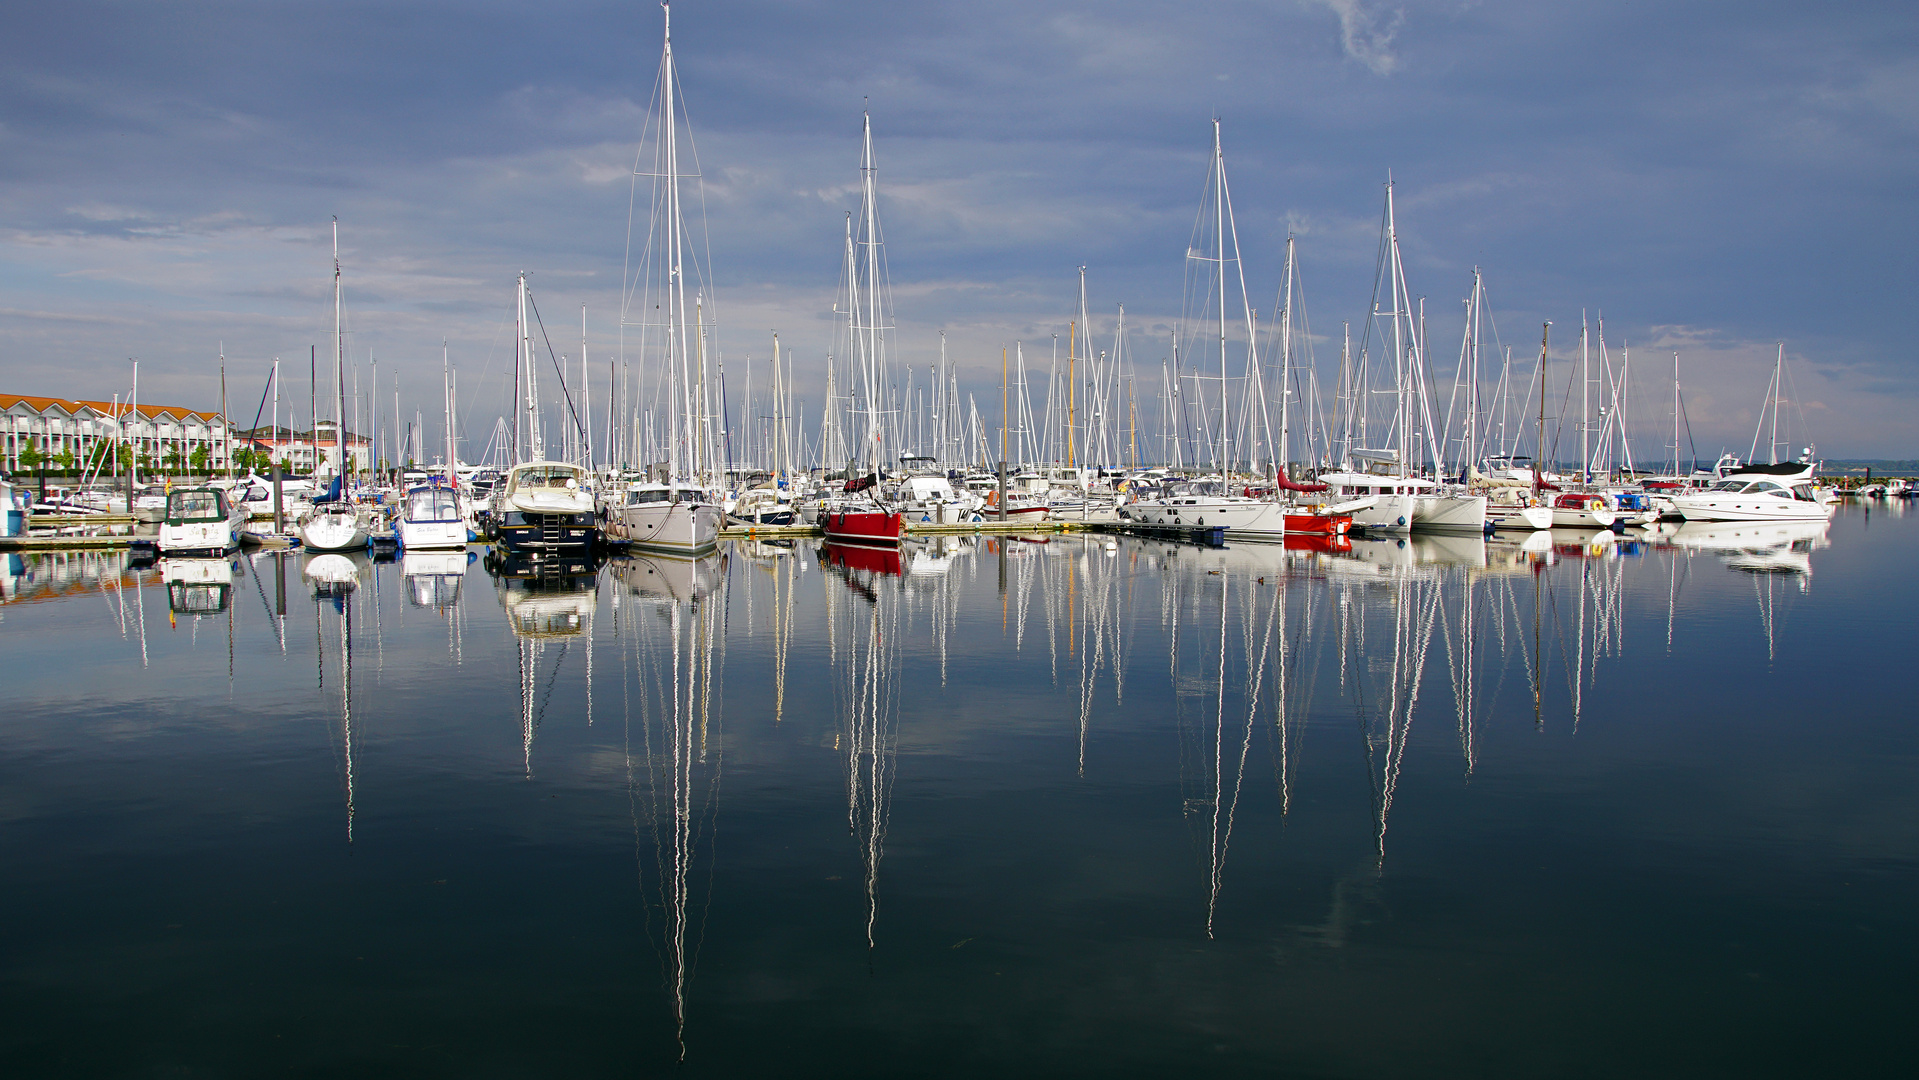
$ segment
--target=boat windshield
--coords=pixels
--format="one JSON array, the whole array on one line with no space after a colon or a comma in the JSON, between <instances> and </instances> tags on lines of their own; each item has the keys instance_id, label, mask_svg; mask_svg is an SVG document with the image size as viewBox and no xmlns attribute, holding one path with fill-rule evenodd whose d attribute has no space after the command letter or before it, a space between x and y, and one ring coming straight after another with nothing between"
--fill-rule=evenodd
<instances>
[{"instance_id":1,"label":"boat windshield","mask_svg":"<svg viewBox=\"0 0 1919 1080\"><path fill-rule=\"evenodd\" d=\"M167 518L183 521L219 521L225 518L221 497L217 492L204 490L171 492L168 497Z\"/></svg>"},{"instance_id":2,"label":"boat windshield","mask_svg":"<svg viewBox=\"0 0 1919 1080\"><path fill-rule=\"evenodd\" d=\"M671 501L673 492L664 488L643 488L629 490L627 498L627 505L636 505Z\"/></svg>"},{"instance_id":3,"label":"boat windshield","mask_svg":"<svg viewBox=\"0 0 1919 1080\"><path fill-rule=\"evenodd\" d=\"M1738 492L1745 489L1747 483L1737 480L1723 480L1712 485L1708 490L1726 492Z\"/></svg>"},{"instance_id":4,"label":"boat windshield","mask_svg":"<svg viewBox=\"0 0 1919 1080\"><path fill-rule=\"evenodd\" d=\"M563 466L529 467L516 475L515 486L522 489L537 488L577 488L579 484L577 472L571 468Z\"/></svg>"},{"instance_id":5,"label":"boat windshield","mask_svg":"<svg viewBox=\"0 0 1919 1080\"><path fill-rule=\"evenodd\" d=\"M421 488L408 493L406 504L406 518L411 521L451 521L459 518L453 491L443 488Z\"/></svg>"}]
</instances>

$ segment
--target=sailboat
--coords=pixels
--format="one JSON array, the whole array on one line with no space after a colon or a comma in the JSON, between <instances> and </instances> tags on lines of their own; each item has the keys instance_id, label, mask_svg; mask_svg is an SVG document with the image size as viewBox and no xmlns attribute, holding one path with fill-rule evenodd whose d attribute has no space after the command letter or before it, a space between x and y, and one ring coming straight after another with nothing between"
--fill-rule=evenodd
<instances>
[{"instance_id":1,"label":"sailboat","mask_svg":"<svg viewBox=\"0 0 1919 1080\"><path fill-rule=\"evenodd\" d=\"M445 550L464 550L468 537L466 518L460 499L453 442L453 410L449 367L443 341L443 402L445 407L447 438L447 468L445 476L432 478L431 482L412 487L406 493L395 522L399 544L404 551Z\"/></svg>"},{"instance_id":2,"label":"sailboat","mask_svg":"<svg viewBox=\"0 0 1919 1080\"><path fill-rule=\"evenodd\" d=\"M312 499L310 509L296 525L303 545L309 550L328 552L359 550L368 547L369 531L366 516L351 501L345 402L342 280L338 249L338 230L336 217L332 225L335 316L335 398L336 474L330 489Z\"/></svg>"},{"instance_id":3,"label":"sailboat","mask_svg":"<svg viewBox=\"0 0 1919 1080\"><path fill-rule=\"evenodd\" d=\"M1119 510L1120 518L1155 525L1226 527L1234 539L1283 541L1288 530L1342 533L1352 520L1339 513L1321 518L1318 512L1234 491L1230 468L1242 451L1259 474L1265 474L1260 462L1261 446L1271 447L1263 377L1259 371L1254 316L1245 290L1243 269L1237 272L1239 309L1232 317L1243 320L1247 343L1242 399L1235 419L1229 391L1229 318L1227 298L1233 287L1226 265L1240 266L1241 259L1225 170L1219 120L1215 119L1208 181L1199 223L1187 259L1210 277L1192 290L1217 304L1215 309L1187 313L1187 337L1198 337L1199 328L1212 321L1217 344L1219 371L1217 378L1221 387L1215 452L1218 480L1166 483L1157 497L1142 499ZM1321 491L1319 486L1287 483L1292 490ZM1241 445L1231 445L1236 434Z\"/></svg>"},{"instance_id":4,"label":"sailboat","mask_svg":"<svg viewBox=\"0 0 1919 1080\"><path fill-rule=\"evenodd\" d=\"M1391 327L1379 329L1382 347L1389 343L1393 351L1393 394L1396 404L1388 446L1378 449L1351 445L1355 437L1365 439L1365 408L1358 407L1346 433L1347 450L1340 470L1318 477L1348 498L1375 498L1374 505L1355 511L1355 523L1371 531L1398 533L1416 529L1436 531L1483 532L1487 521L1486 497L1444 489L1439 480L1445 476L1443 435L1438 431L1427 395L1422 299L1416 312L1406 281L1397 234L1393 184L1389 178L1386 187L1376 284L1368 335L1383 314L1391 320ZM1422 441L1431 454L1432 477L1414 474L1414 454ZM1355 393L1364 393L1366 350L1362 341L1361 373L1353 380ZM1378 291L1381 284L1387 287L1390 310L1382 310Z\"/></svg>"},{"instance_id":5,"label":"sailboat","mask_svg":"<svg viewBox=\"0 0 1919 1080\"><path fill-rule=\"evenodd\" d=\"M516 353L518 396L516 404L515 449L521 460L508 472L497 493L491 519L492 537L508 550L534 559L589 551L595 545L600 532L589 472L576 463L546 459L537 386L537 358L532 344L526 274L518 278L518 340Z\"/></svg>"},{"instance_id":6,"label":"sailboat","mask_svg":"<svg viewBox=\"0 0 1919 1080\"><path fill-rule=\"evenodd\" d=\"M644 351L656 349L657 370L668 396L668 458L664 475L614 488L602 499L601 511L608 543L685 555L703 554L716 548L724 514L720 502L712 496L715 442L711 429L701 297L696 293L688 304L687 271L702 269L686 262L681 182L699 174L682 172L678 146L679 125L686 122L672 50L669 12L666 20L655 122L654 190L650 232L642 249L648 256L647 265L627 283L624 322L640 326Z\"/></svg>"},{"instance_id":7,"label":"sailboat","mask_svg":"<svg viewBox=\"0 0 1919 1080\"><path fill-rule=\"evenodd\" d=\"M903 513L883 501L879 485L882 456L881 397L887 386L886 332L889 328L883 301L889 293L884 280L881 234L877 214L876 176L870 114L863 114L863 143L861 167L862 201L857 233L849 226L846 244L847 322L866 427L853 462L849 463L841 494L822 510L820 521L828 539L834 542L897 545L903 533Z\"/></svg>"}]
</instances>

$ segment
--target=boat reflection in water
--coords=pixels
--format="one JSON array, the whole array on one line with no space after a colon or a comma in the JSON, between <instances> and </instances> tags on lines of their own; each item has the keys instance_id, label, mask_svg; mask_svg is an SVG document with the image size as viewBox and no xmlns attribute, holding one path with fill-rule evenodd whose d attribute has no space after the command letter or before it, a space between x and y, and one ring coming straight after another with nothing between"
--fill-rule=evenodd
<instances>
[{"instance_id":1,"label":"boat reflection in water","mask_svg":"<svg viewBox=\"0 0 1919 1080\"><path fill-rule=\"evenodd\" d=\"M356 764L352 674L354 613L363 574L370 569L365 554L326 553L310 556L302 570L303 578L312 585L315 604L315 637L318 666L317 690L324 698L337 695L339 727L334 736L346 814L346 840L350 845L354 840ZM326 626L326 608L333 608L335 625L331 633ZM328 687L329 677L336 685Z\"/></svg>"},{"instance_id":2,"label":"boat reflection in water","mask_svg":"<svg viewBox=\"0 0 1919 1080\"><path fill-rule=\"evenodd\" d=\"M1671 545L1687 550L1708 552L1722 556L1728 568L1749 572L1802 575L1802 590L1811 573L1811 552L1830 545L1826 535L1831 524L1824 520L1786 522L1717 523L1688 521L1671 530L1665 537Z\"/></svg>"},{"instance_id":3,"label":"boat reflection in water","mask_svg":"<svg viewBox=\"0 0 1919 1080\"><path fill-rule=\"evenodd\" d=\"M236 564L224 558L163 558L159 564L161 578L167 589L169 609L173 614L196 615L216 614L228 610Z\"/></svg>"},{"instance_id":4,"label":"boat reflection in water","mask_svg":"<svg viewBox=\"0 0 1919 1080\"><path fill-rule=\"evenodd\" d=\"M444 613L457 605L467 568L475 556L464 550L406 550L401 557L401 572L406 582L408 601L416 608L429 609Z\"/></svg>"},{"instance_id":5,"label":"boat reflection in water","mask_svg":"<svg viewBox=\"0 0 1919 1080\"><path fill-rule=\"evenodd\" d=\"M695 559L661 555L636 555L613 558L609 563L611 574L625 595L645 600L696 601L703 599L721 589L728 558L718 554Z\"/></svg>"},{"instance_id":6,"label":"boat reflection in water","mask_svg":"<svg viewBox=\"0 0 1919 1080\"><path fill-rule=\"evenodd\" d=\"M696 916L709 902L723 754L723 683L716 675L724 662L728 556L715 554L697 558L637 554L612 561L614 634L621 655L624 758L639 877L648 910L648 935L661 963L681 1058L685 1057L687 990L705 923ZM644 853L650 848L653 858L649 867Z\"/></svg>"},{"instance_id":7,"label":"boat reflection in water","mask_svg":"<svg viewBox=\"0 0 1919 1080\"><path fill-rule=\"evenodd\" d=\"M496 548L486 561L487 570L494 576L499 596L510 629L517 641L520 708L519 712L525 775L531 779L531 747L574 640L583 639L587 693L586 722L592 723L592 623L597 604L598 571L603 560L586 553L531 558ZM541 671L548 646L558 644L558 651L543 680Z\"/></svg>"},{"instance_id":8,"label":"boat reflection in water","mask_svg":"<svg viewBox=\"0 0 1919 1080\"><path fill-rule=\"evenodd\" d=\"M865 901L865 934L869 951L877 946L878 874L884 851L895 771L901 662L900 637L902 590L887 579L903 574L900 549L828 543L820 548L821 566L846 586L826 590L829 659L833 670L837 727L833 743L845 774L847 828L861 855Z\"/></svg>"},{"instance_id":9,"label":"boat reflection in water","mask_svg":"<svg viewBox=\"0 0 1919 1080\"><path fill-rule=\"evenodd\" d=\"M846 544L827 542L820 547L820 560L823 565L840 572L841 577L857 588L867 588L873 578L885 576L898 577L904 573L904 563L900 548L855 544Z\"/></svg>"},{"instance_id":10,"label":"boat reflection in water","mask_svg":"<svg viewBox=\"0 0 1919 1080\"><path fill-rule=\"evenodd\" d=\"M359 557L336 553L311 555L303 568L303 577L312 585L316 599L333 601L337 611L344 611L344 599L360 587L362 571L366 568Z\"/></svg>"}]
</instances>

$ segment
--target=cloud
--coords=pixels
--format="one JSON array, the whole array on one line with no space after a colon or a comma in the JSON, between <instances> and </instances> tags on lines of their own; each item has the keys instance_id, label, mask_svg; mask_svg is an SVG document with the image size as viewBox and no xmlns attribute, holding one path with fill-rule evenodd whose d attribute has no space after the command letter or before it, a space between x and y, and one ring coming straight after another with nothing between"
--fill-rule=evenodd
<instances>
[{"instance_id":1,"label":"cloud","mask_svg":"<svg viewBox=\"0 0 1919 1080\"><path fill-rule=\"evenodd\" d=\"M1347 56L1363 64L1376 74L1383 76L1391 74L1398 65L1398 59L1392 49L1395 37L1404 19L1404 9L1395 9L1383 25L1379 13L1368 9L1358 0L1308 0L1332 11L1340 19L1342 47Z\"/></svg>"}]
</instances>

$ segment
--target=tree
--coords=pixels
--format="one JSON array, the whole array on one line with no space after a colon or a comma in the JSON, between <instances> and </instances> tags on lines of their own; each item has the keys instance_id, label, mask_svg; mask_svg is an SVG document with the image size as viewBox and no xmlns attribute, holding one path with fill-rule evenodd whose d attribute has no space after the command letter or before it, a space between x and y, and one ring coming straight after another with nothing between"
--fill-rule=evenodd
<instances>
[{"instance_id":1,"label":"tree","mask_svg":"<svg viewBox=\"0 0 1919 1080\"><path fill-rule=\"evenodd\" d=\"M194 448L190 456L192 471L201 474L207 474L209 470L210 452L207 446L203 444Z\"/></svg>"},{"instance_id":2,"label":"tree","mask_svg":"<svg viewBox=\"0 0 1919 1080\"><path fill-rule=\"evenodd\" d=\"M71 446L65 446L59 453L56 459L62 473L66 475L73 475L76 471L76 467L78 463L77 457Z\"/></svg>"},{"instance_id":3,"label":"tree","mask_svg":"<svg viewBox=\"0 0 1919 1080\"><path fill-rule=\"evenodd\" d=\"M232 458L235 468L242 471L249 471L253 468L254 460L254 454L250 449L240 448L232 452Z\"/></svg>"}]
</instances>

